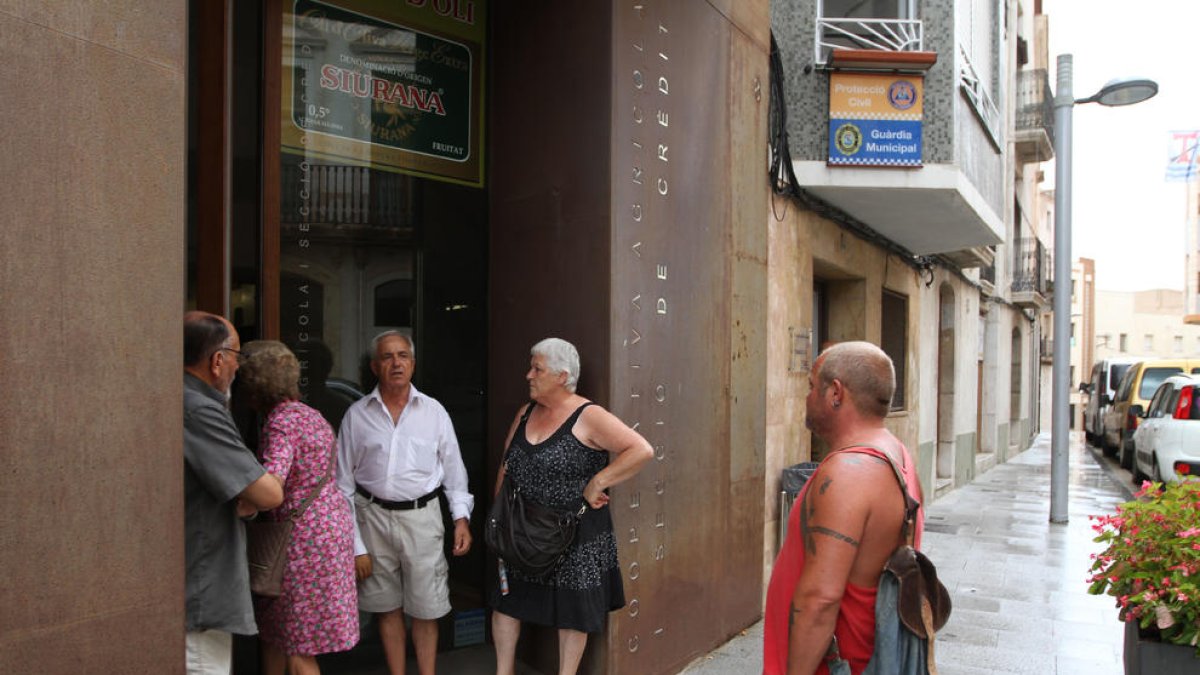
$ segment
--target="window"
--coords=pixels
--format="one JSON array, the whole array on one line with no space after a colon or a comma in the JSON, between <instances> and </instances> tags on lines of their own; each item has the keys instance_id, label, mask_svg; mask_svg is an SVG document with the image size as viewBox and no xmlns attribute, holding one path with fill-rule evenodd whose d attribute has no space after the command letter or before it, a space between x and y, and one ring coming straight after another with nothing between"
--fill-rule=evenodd
<instances>
[{"instance_id":1,"label":"window","mask_svg":"<svg viewBox=\"0 0 1200 675\"><path fill-rule=\"evenodd\" d=\"M1145 399L1150 398L1158 387L1170 376L1183 372L1182 368L1174 367L1153 367L1151 368L1146 368L1142 376L1141 382L1138 391L1138 398Z\"/></svg>"},{"instance_id":2,"label":"window","mask_svg":"<svg viewBox=\"0 0 1200 675\"><path fill-rule=\"evenodd\" d=\"M821 8L820 13L821 17L836 18L889 19L900 19L913 18L915 13L913 0L825 0L820 3Z\"/></svg>"},{"instance_id":3,"label":"window","mask_svg":"<svg viewBox=\"0 0 1200 675\"><path fill-rule=\"evenodd\" d=\"M1145 334L1144 336L1143 351L1148 354L1154 352L1154 338L1153 334Z\"/></svg>"},{"instance_id":4,"label":"window","mask_svg":"<svg viewBox=\"0 0 1200 675\"><path fill-rule=\"evenodd\" d=\"M1011 336L1010 402L1010 424L1015 425L1020 418L1021 412L1021 389L1023 369L1022 362L1022 336L1019 328L1013 328Z\"/></svg>"},{"instance_id":5,"label":"window","mask_svg":"<svg viewBox=\"0 0 1200 675\"><path fill-rule=\"evenodd\" d=\"M412 279L397 279L380 284L376 287L374 293L374 321L376 327L385 327L406 328L413 326L412 313L412 307L414 299L414 284Z\"/></svg>"},{"instance_id":6,"label":"window","mask_svg":"<svg viewBox=\"0 0 1200 675\"><path fill-rule=\"evenodd\" d=\"M1076 365L1071 365L1069 369L1069 380L1070 388L1074 389L1076 385L1076 375L1075 377Z\"/></svg>"},{"instance_id":7,"label":"window","mask_svg":"<svg viewBox=\"0 0 1200 675\"><path fill-rule=\"evenodd\" d=\"M1119 336L1119 352L1123 353L1127 353L1128 349L1127 340L1127 334L1122 332Z\"/></svg>"},{"instance_id":8,"label":"window","mask_svg":"<svg viewBox=\"0 0 1200 675\"><path fill-rule=\"evenodd\" d=\"M1163 417L1172 417L1179 401L1181 390L1174 387L1169 387L1170 394L1164 402L1163 409L1158 416Z\"/></svg>"},{"instance_id":9,"label":"window","mask_svg":"<svg viewBox=\"0 0 1200 675\"><path fill-rule=\"evenodd\" d=\"M1111 366L1111 373L1108 388L1115 391L1120 386L1121 379L1126 372L1130 368L1130 364L1115 364Z\"/></svg>"},{"instance_id":10,"label":"window","mask_svg":"<svg viewBox=\"0 0 1200 675\"><path fill-rule=\"evenodd\" d=\"M1135 378L1136 370L1130 367L1122 378L1118 387L1114 400L1126 401L1129 397L1130 392L1132 388L1132 383Z\"/></svg>"},{"instance_id":11,"label":"window","mask_svg":"<svg viewBox=\"0 0 1200 675\"><path fill-rule=\"evenodd\" d=\"M883 289L881 308L881 348L892 359L896 377L896 386L891 406L892 410L900 410L905 408L907 334L908 318L908 300L906 296Z\"/></svg>"},{"instance_id":12,"label":"window","mask_svg":"<svg viewBox=\"0 0 1200 675\"><path fill-rule=\"evenodd\" d=\"M1146 417L1148 418L1161 416L1160 412L1164 406L1164 400L1169 398L1168 387L1160 387L1155 393L1152 399L1146 406Z\"/></svg>"},{"instance_id":13,"label":"window","mask_svg":"<svg viewBox=\"0 0 1200 675\"><path fill-rule=\"evenodd\" d=\"M1000 84L1003 80L1003 63L998 59L997 46L1004 43L1001 33L1006 23L1002 15L1003 7L994 0L968 0L954 4L957 8L967 4L965 12L955 11L957 22L956 35L961 36L958 46L959 60L958 84L965 98L978 115L983 128L998 150L1000 145L1000 131L1003 124L1002 114L995 101L1003 100Z\"/></svg>"},{"instance_id":14,"label":"window","mask_svg":"<svg viewBox=\"0 0 1200 675\"><path fill-rule=\"evenodd\" d=\"M1175 335L1174 338L1174 345L1173 349L1174 353L1179 354L1183 353L1183 335Z\"/></svg>"}]
</instances>

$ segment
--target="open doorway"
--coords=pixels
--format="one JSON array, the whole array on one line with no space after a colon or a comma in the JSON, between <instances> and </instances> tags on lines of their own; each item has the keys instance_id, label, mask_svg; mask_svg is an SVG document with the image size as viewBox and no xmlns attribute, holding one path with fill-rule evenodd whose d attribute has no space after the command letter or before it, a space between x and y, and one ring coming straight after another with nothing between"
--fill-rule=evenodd
<instances>
[{"instance_id":1,"label":"open doorway","mask_svg":"<svg viewBox=\"0 0 1200 675\"><path fill-rule=\"evenodd\" d=\"M189 2L188 284L185 306L228 315L245 341L261 338L282 340L301 362L301 396L337 429L348 406L375 387L368 365L371 338L389 328L412 334L417 349L413 385L444 404L453 422L475 500L472 551L462 558L449 557L452 613L441 621L439 650L481 643L486 639L483 522L490 496L485 448L488 254L487 193L482 170L484 2L471 17L476 26L449 16L426 16L421 31L404 24L403 12L381 18L365 11L381 3L235 0L219 3ZM322 85L332 63L353 63L376 79L416 84L403 92L424 99L412 108L357 96L354 84L332 90ZM353 651L320 659L327 673L358 673L384 664L372 619L363 615L363 639ZM468 50L470 58L455 62L446 57L435 68L420 59L428 44L448 39L429 25L464 25L447 50ZM235 673L258 673L253 639L238 644ZM246 413L239 422L253 448L258 422ZM340 127L315 130L317 120L334 120ZM302 11L323 20L306 24L297 17ZM457 100L470 101L461 111L451 110ZM417 91L432 80L443 87ZM463 143L445 141L461 132ZM476 43L461 33L473 29Z\"/></svg>"}]
</instances>

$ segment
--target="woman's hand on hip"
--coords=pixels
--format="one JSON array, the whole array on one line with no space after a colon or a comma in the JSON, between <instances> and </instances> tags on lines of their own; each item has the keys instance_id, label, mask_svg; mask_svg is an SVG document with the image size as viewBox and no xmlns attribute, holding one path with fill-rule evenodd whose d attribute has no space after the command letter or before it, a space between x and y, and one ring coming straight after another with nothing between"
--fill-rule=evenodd
<instances>
[{"instance_id":1,"label":"woman's hand on hip","mask_svg":"<svg viewBox=\"0 0 1200 675\"><path fill-rule=\"evenodd\" d=\"M610 500L609 496L598 483L594 476L584 488L583 495L584 499L592 509L599 509L608 504Z\"/></svg>"}]
</instances>

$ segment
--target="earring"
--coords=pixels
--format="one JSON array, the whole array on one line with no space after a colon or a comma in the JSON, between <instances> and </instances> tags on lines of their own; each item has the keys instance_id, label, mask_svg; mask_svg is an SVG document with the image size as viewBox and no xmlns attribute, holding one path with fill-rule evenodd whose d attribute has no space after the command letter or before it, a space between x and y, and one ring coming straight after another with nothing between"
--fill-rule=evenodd
<instances>
[{"instance_id":1,"label":"earring","mask_svg":"<svg viewBox=\"0 0 1200 675\"><path fill-rule=\"evenodd\" d=\"M836 399L832 402L832 406L835 408L840 408L841 402L841 401Z\"/></svg>"}]
</instances>

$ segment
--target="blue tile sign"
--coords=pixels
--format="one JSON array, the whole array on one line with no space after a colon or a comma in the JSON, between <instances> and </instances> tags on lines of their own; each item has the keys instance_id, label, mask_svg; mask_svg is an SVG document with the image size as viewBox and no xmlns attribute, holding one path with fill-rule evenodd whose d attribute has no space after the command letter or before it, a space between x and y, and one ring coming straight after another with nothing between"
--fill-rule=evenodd
<instances>
[{"instance_id":1,"label":"blue tile sign","mask_svg":"<svg viewBox=\"0 0 1200 675\"><path fill-rule=\"evenodd\" d=\"M899 75L833 72L830 77L829 144L827 164L841 166L921 167L922 160L923 77L918 75Z\"/></svg>"}]
</instances>

